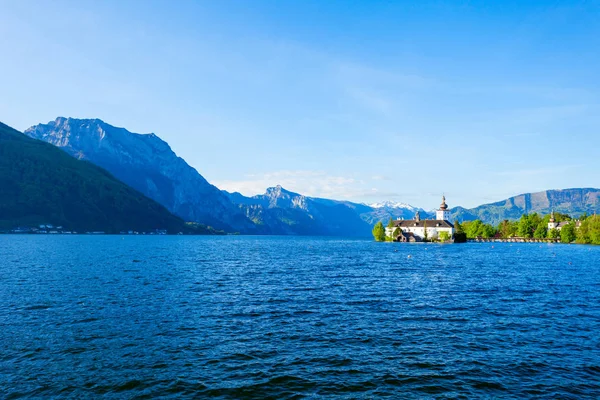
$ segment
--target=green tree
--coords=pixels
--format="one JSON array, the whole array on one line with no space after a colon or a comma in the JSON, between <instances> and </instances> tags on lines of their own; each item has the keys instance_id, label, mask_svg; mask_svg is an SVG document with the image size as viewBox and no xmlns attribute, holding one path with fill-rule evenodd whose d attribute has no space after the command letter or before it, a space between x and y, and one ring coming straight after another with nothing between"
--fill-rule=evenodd
<instances>
[{"instance_id":1,"label":"green tree","mask_svg":"<svg viewBox=\"0 0 600 400\"><path fill-rule=\"evenodd\" d=\"M551 229L550 229L547 234L547 237L551 239L556 239L560 237L560 232L555 228Z\"/></svg>"},{"instance_id":2,"label":"green tree","mask_svg":"<svg viewBox=\"0 0 600 400\"><path fill-rule=\"evenodd\" d=\"M480 229L479 236L481 236L484 238L491 238L495 236L496 232L495 228L491 225L487 224L483 224Z\"/></svg>"},{"instance_id":3,"label":"green tree","mask_svg":"<svg viewBox=\"0 0 600 400\"><path fill-rule=\"evenodd\" d=\"M462 233L464 232L463 227L458 220L455 220L454 223L454 229L455 233Z\"/></svg>"},{"instance_id":4,"label":"green tree","mask_svg":"<svg viewBox=\"0 0 600 400\"><path fill-rule=\"evenodd\" d=\"M496 228L489 224L485 224L480 220L476 220L472 221L464 222L463 225L464 230L468 238L475 238L479 237L488 238L495 236L496 232Z\"/></svg>"},{"instance_id":5,"label":"green tree","mask_svg":"<svg viewBox=\"0 0 600 400\"><path fill-rule=\"evenodd\" d=\"M516 222L512 222L508 220L503 220L498 226L497 230L500 234L502 238L509 238L514 236L517 235L518 229L518 223Z\"/></svg>"},{"instance_id":6,"label":"green tree","mask_svg":"<svg viewBox=\"0 0 600 400\"><path fill-rule=\"evenodd\" d=\"M570 243L576 240L576 229L575 224L574 222L570 222L570 223L562 227L561 231L560 232L561 242L564 243Z\"/></svg>"},{"instance_id":7,"label":"green tree","mask_svg":"<svg viewBox=\"0 0 600 400\"><path fill-rule=\"evenodd\" d=\"M480 235L479 234L481 227L484 224L479 220L476 220L472 221L464 222L463 225L468 238L473 239L471 238L475 238Z\"/></svg>"},{"instance_id":8,"label":"green tree","mask_svg":"<svg viewBox=\"0 0 600 400\"><path fill-rule=\"evenodd\" d=\"M424 236L423 240L426 241L428 241L429 240L428 235L427 225L427 221L424 221Z\"/></svg>"},{"instance_id":9,"label":"green tree","mask_svg":"<svg viewBox=\"0 0 600 400\"><path fill-rule=\"evenodd\" d=\"M398 236L399 236L401 231L400 230L397 226L393 231L392 230L391 236L386 235L385 237L385 241L387 242L391 242L395 241Z\"/></svg>"},{"instance_id":10,"label":"green tree","mask_svg":"<svg viewBox=\"0 0 600 400\"><path fill-rule=\"evenodd\" d=\"M394 221L392 217L391 216L387 225L388 228L390 228L394 226Z\"/></svg>"},{"instance_id":11,"label":"green tree","mask_svg":"<svg viewBox=\"0 0 600 400\"><path fill-rule=\"evenodd\" d=\"M527 214L523 214L519 222L518 229L518 234L520 237L527 238L531 238L536 227L533 227L530 220L529 216Z\"/></svg>"},{"instance_id":12,"label":"green tree","mask_svg":"<svg viewBox=\"0 0 600 400\"><path fill-rule=\"evenodd\" d=\"M596 215L592 215L594 216L587 217L585 221L581 224L585 223L588 227L588 234L591 244L600 245L600 216Z\"/></svg>"},{"instance_id":13,"label":"green tree","mask_svg":"<svg viewBox=\"0 0 600 400\"><path fill-rule=\"evenodd\" d=\"M450 235L448 232L444 231L443 231L439 233L438 237L439 241L444 242L450 240Z\"/></svg>"},{"instance_id":14,"label":"green tree","mask_svg":"<svg viewBox=\"0 0 600 400\"><path fill-rule=\"evenodd\" d=\"M375 225L372 231L375 240L379 242L384 241L385 241L386 238L385 229L382 222L381 221L376 224Z\"/></svg>"},{"instance_id":15,"label":"green tree","mask_svg":"<svg viewBox=\"0 0 600 400\"><path fill-rule=\"evenodd\" d=\"M578 243L587 244L591 244L600 245L600 216L597 215L587 216L586 220L581 221L580 229L576 229L577 241Z\"/></svg>"},{"instance_id":16,"label":"green tree","mask_svg":"<svg viewBox=\"0 0 600 400\"><path fill-rule=\"evenodd\" d=\"M542 219L538 213L533 213L529 215L529 221L531 228L531 234L533 235L535 231L542 222ZM546 221L546 225L547 227L547 223Z\"/></svg>"},{"instance_id":17,"label":"green tree","mask_svg":"<svg viewBox=\"0 0 600 400\"><path fill-rule=\"evenodd\" d=\"M576 241L578 243L583 244L587 244L591 243L591 241L589 229L589 223L587 220L583 220L585 221L581 222L580 227L575 229Z\"/></svg>"},{"instance_id":18,"label":"green tree","mask_svg":"<svg viewBox=\"0 0 600 400\"><path fill-rule=\"evenodd\" d=\"M547 237L548 232L547 225L546 227L543 223L539 223L534 233L534 238L539 239L543 239Z\"/></svg>"}]
</instances>

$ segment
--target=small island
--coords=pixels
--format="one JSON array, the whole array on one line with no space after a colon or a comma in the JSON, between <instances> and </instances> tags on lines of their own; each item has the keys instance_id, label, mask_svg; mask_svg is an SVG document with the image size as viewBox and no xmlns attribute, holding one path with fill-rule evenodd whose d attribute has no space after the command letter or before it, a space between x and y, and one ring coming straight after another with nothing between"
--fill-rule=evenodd
<instances>
[{"instance_id":1,"label":"small island","mask_svg":"<svg viewBox=\"0 0 600 400\"><path fill-rule=\"evenodd\" d=\"M421 219L419 211L416 212L414 219L410 220L406 220L401 218L396 220L391 219L385 229L382 222L377 223L373 230L373 235L376 241L415 242L458 242L467 240L461 232L457 232L454 225L450 221L450 210L446 202L445 196L442 196L442 202L439 209L436 211L436 219Z\"/></svg>"},{"instance_id":2,"label":"small island","mask_svg":"<svg viewBox=\"0 0 600 400\"><path fill-rule=\"evenodd\" d=\"M583 214L576 218L567 214L557 213L553 211L546 215L541 215L537 213L523 214L519 220L505 220L494 226L479 220L465 221L461 223L457 220L450 222L450 211L443 195L440 207L436 212L436 219L422 219L417 211L413 220L396 219L391 219L385 227L381 221L374 226L372 233L376 241L403 242L449 242L453 243L498 241L499 242L545 242L591 244L600 245L600 216Z\"/></svg>"}]
</instances>

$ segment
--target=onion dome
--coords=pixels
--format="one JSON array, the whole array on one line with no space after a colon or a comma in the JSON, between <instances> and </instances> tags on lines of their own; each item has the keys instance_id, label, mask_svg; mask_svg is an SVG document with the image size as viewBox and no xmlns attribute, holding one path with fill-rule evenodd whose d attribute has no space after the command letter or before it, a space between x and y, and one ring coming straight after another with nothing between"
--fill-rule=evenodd
<instances>
[{"instance_id":1,"label":"onion dome","mask_svg":"<svg viewBox=\"0 0 600 400\"><path fill-rule=\"evenodd\" d=\"M448 207L445 200L446 200L444 195L442 198L442 202L440 206L440 210L447 210L448 208Z\"/></svg>"}]
</instances>

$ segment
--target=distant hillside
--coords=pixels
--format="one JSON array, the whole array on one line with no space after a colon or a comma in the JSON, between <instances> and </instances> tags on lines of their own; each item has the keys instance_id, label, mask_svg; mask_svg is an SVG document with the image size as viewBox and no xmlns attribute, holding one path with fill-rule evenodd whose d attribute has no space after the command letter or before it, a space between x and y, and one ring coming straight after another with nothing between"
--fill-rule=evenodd
<instances>
[{"instance_id":1,"label":"distant hillside","mask_svg":"<svg viewBox=\"0 0 600 400\"><path fill-rule=\"evenodd\" d=\"M357 208L361 206L352 203L323 199L312 198L288 191L278 185L278 187L268 188L265 194L251 197L246 197L238 193L226 193L229 197L245 214L249 218L262 229L264 233L273 234L296 235L360 236L370 236L371 226L360 218Z\"/></svg>"},{"instance_id":2,"label":"distant hillside","mask_svg":"<svg viewBox=\"0 0 600 400\"><path fill-rule=\"evenodd\" d=\"M191 230L182 220L171 214L162 206L119 181L106 171L88 162L76 160L59 149L41 141L32 139L0 122L0 229L11 229L20 225L31 225L46 224L61 225L70 230L117 232L125 230L148 231L159 229L165 229L172 233ZM197 232L210 232L200 226Z\"/></svg>"},{"instance_id":3,"label":"distant hillside","mask_svg":"<svg viewBox=\"0 0 600 400\"><path fill-rule=\"evenodd\" d=\"M50 123L33 126L24 132L28 136L53 144L76 158L89 161L105 169L123 182L161 204L173 213L187 221L197 222L232 232L256 233L256 227L219 189L209 183L193 168L173 152L169 145L154 134L136 134L122 128L117 128L98 119L77 119L60 117Z\"/></svg>"},{"instance_id":4,"label":"distant hillside","mask_svg":"<svg viewBox=\"0 0 600 400\"><path fill-rule=\"evenodd\" d=\"M497 224L505 219L512 220L520 218L522 214L535 212L548 215L552 210L574 216L578 216L584 213L592 214L600 212L600 189L590 188L575 188L560 190L549 190L541 192L522 194L505 200L468 209L460 207L453 208L451 214L452 220L457 219L461 221L480 219L486 223Z\"/></svg>"}]
</instances>

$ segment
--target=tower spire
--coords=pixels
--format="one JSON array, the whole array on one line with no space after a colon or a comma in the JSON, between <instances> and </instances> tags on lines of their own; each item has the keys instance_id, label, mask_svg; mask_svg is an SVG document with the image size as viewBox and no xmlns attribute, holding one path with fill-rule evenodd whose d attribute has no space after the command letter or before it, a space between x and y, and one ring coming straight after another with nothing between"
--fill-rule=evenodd
<instances>
[{"instance_id":1,"label":"tower spire","mask_svg":"<svg viewBox=\"0 0 600 400\"><path fill-rule=\"evenodd\" d=\"M444 194L442 197L442 202L440 206L440 210L446 210L448 207L446 203L446 199Z\"/></svg>"},{"instance_id":2,"label":"tower spire","mask_svg":"<svg viewBox=\"0 0 600 400\"><path fill-rule=\"evenodd\" d=\"M450 211L448 210L448 206L446 203L445 193L442 197L442 202L440 206L439 210L436 211L436 219L439 220L448 221L450 218Z\"/></svg>"}]
</instances>

